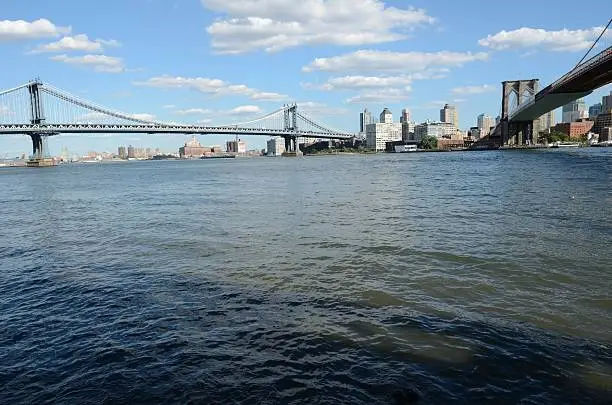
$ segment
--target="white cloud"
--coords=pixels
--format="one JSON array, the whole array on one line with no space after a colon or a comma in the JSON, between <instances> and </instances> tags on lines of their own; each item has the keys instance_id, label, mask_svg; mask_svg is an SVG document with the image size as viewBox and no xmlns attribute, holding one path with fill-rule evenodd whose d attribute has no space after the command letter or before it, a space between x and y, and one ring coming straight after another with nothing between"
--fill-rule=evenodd
<instances>
[{"instance_id":1,"label":"white cloud","mask_svg":"<svg viewBox=\"0 0 612 405\"><path fill-rule=\"evenodd\" d=\"M98 72L113 73L120 73L125 71L125 67L121 58L102 55L87 55L76 57L70 57L64 54L49 58L52 60L69 64L91 68Z\"/></svg>"},{"instance_id":2,"label":"white cloud","mask_svg":"<svg viewBox=\"0 0 612 405\"><path fill-rule=\"evenodd\" d=\"M404 89L399 89L391 88L368 91L353 97L348 98L345 102L354 104L357 103L388 103L405 102L409 96L410 88L408 87Z\"/></svg>"},{"instance_id":3,"label":"white cloud","mask_svg":"<svg viewBox=\"0 0 612 405\"><path fill-rule=\"evenodd\" d=\"M395 41L407 38L407 32L419 26L432 23L436 21L423 9L390 7L380 0L302 0L298 2L283 0L200 0L204 6L223 15L208 27L207 31L212 37L212 46L220 53L242 53L262 49L269 52L305 45L327 44L349 46L354 46Z\"/></svg>"},{"instance_id":4,"label":"white cloud","mask_svg":"<svg viewBox=\"0 0 612 405\"><path fill-rule=\"evenodd\" d=\"M487 84L482 85L474 86L465 86L453 88L451 92L458 95L469 95L486 93L496 91L497 87Z\"/></svg>"},{"instance_id":5,"label":"white cloud","mask_svg":"<svg viewBox=\"0 0 612 405\"><path fill-rule=\"evenodd\" d=\"M346 108L336 107L331 107L324 103L314 102L309 101L307 102L298 102L298 111L302 111L308 115L315 116L334 116L343 115L349 112Z\"/></svg>"},{"instance_id":6,"label":"white cloud","mask_svg":"<svg viewBox=\"0 0 612 405\"><path fill-rule=\"evenodd\" d=\"M55 42L39 46L30 53L42 53L65 52L75 51L94 52L100 52L104 50L103 46L119 46L118 42L114 40L107 41L98 39L94 41L90 40L87 35L83 34L72 36L66 36Z\"/></svg>"},{"instance_id":7,"label":"white cloud","mask_svg":"<svg viewBox=\"0 0 612 405\"><path fill-rule=\"evenodd\" d=\"M12 41L32 39L51 38L56 37L63 34L67 34L71 32L71 27L63 27L57 26L47 19L39 19L33 22L29 22L22 20L6 20L0 21L0 42L5 41Z\"/></svg>"},{"instance_id":8,"label":"white cloud","mask_svg":"<svg viewBox=\"0 0 612 405\"><path fill-rule=\"evenodd\" d=\"M228 114L232 115L251 114L257 114L262 113L262 111L260 107L253 105L245 105L243 106L239 106L229 111Z\"/></svg>"},{"instance_id":9,"label":"white cloud","mask_svg":"<svg viewBox=\"0 0 612 405\"><path fill-rule=\"evenodd\" d=\"M161 108L168 109L174 109L176 106L173 104L167 104L165 105Z\"/></svg>"},{"instance_id":10,"label":"white cloud","mask_svg":"<svg viewBox=\"0 0 612 405\"><path fill-rule=\"evenodd\" d=\"M286 95L278 93L272 92L256 92L252 94L251 95L251 99L259 101L280 101L287 100L289 97Z\"/></svg>"},{"instance_id":11,"label":"white cloud","mask_svg":"<svg viewBox=\"0 0 612 405\"><path fill-rule=\"evenodd\" d=\"M434 69L457 67L469 62L487 60L488 54L483 52L475 53L466 52L466 53L443 51L433 53L415 52L399 52L368 50L360 50L355 52L328 58L317 58L302 69L306 72L318 71L370 72L396 72L403 73L430 72Z\"/></svg>"},{"instance_id":12,"label":"white cloud","mask_svg":"<svg viewBox=\"0 0 612 405\"><path fill-rule=\"evenodd\" d=\"M603 30L603 27L595 27L587 29L570 30L566 29L555 31L549 31L541 29L523 27L518 29L510 31L503 30L493 35L489 35L485 38L478 40L479 45L496 50L530 48L538 48L544 50L559 52L568 51L577 51L588 49ZM607 36L612 38L612 33L608 32Z\"/></svg>"},{"instance_id":13,"label":"white cloud","mask_svg":"<svg viewBox=\"0 0 612 405\"><path fill-rule=\"evenodd\" d=\"M333 90L376 89L392 87L396 87L409 86L414 80L437 79L442 78L446 76L444 72L440 69L437 70L433 69L427 72L396 76L367 76L359 75L336 77L331 77L323 84L303 83L301 87L312 89L316 89L329 91Z\"/></svg>"},{"instance_id":14,"label":"white cloud","mask_svg":"<svg viewBox=\"0 0 612 405\"><path fill-rule=\"evenodd\" d=\"M131 118L132 116L133 118L145 121L154 121L156 118L156 116L152 114L144 113L138 113L136 114L131 114Z\"/></svg>"},{"instance_id":15,"label":"white cloud","mask_svg":"<svg viewBox=\"0 0 612 405\"><path fill-rule=\"evenodd\" d=\"M213 111L208 109L198 108L189 108L191 109L187 109L174 111L174 114L181 115L204 115L213 113Z\"/></svg>"},{"instance_id":16,"label":"white cloud","mask_svg":"<svg viewBox=\"0 0 612 405\"><path fill-rule=\"evenodd\" d=\"M143 82L135 82L134 85L168 89L189 89L196 90L203 93L215 95L240 95L247 96L253 100L262 101L280 101L288 98L288 96L282 94L269 92L262 92L243 84L233 85L220 79L216 79L197 77L193 78L189 77L182 77L161 76L157 77L153 77Z\"/></svg>"}]
</instances>

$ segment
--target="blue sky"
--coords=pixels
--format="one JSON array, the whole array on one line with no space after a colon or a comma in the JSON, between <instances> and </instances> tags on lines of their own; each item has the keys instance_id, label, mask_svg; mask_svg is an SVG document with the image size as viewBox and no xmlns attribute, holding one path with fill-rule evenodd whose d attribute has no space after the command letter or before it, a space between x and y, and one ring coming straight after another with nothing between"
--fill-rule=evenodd
<instances>
[{"instance_id":1,"label":"blue sky","mask_svg":"<svg viewBox=\"0 0 612 405\"><path fill-rule=\"evenodd\" d=\"M474 0L451 1L353 0L123 0L90 1L76 0L2 0L0 15L0 89L12 88L37 76L59 88L117 110L138 114L149 114L162 121L216 124L241 121L274 110L285 102L296 102L317 120L352 132L358 130L358 113L365 107L377 114L385 107L390 107L396 120L402 108L410 108L414 120L438 119L438 111L446 101L458 106L461 128L473 126L479 113L499 114L501 80L539 78L542 88L576 65L610 16L595 12L578 12L574 2L554 1L516 0L507 4ZM114 151L120 144L176 150L187 136L119 135L115 136L63 135L50 140L51 151L57 153L63 145L80 154L92 149ZM30 151L30 141L26 136L0 137L0 157ZM584 10L609 10L609 0L585 2ZM608 85L585 99L591 106L612 90ZM250 147L264 147L266 138L252 136L246 139ZM203 144L222 144L227 138L212 136L199 138ZM602 40L609 47L611 35Z\"/></svg>"}]
</instances>

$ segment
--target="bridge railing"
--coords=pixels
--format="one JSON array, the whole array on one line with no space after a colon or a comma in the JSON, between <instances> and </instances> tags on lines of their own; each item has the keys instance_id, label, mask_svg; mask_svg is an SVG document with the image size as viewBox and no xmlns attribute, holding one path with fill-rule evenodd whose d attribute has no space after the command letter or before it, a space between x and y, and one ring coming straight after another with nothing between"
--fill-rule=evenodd
<instances>
[{"instance_id":1,"label":"bridge railing","mask_svg":"<svg viewBox=\"0 0 612 405\"><path fill-rule=\"evenodd\" d=\"M589 59L581 64L577 66L569 72L562 76L550 85L543 90L550 89L561 85L577 76L587 70L599 64L603 61L605 61L612 56L612 45L598 54Z\"/></svg>"},{"instance_id":2,"label":"bridge railing","mask_svg":"<svg viewBox=\"0 0 612 405\"><path fill-rule=\"evenodd\" d=\"M551 90L564 84L583 73L583 72L608 60L612 55L612 45L598 54L577 66L546 87L536 94L534 98L531 98L517 107L510 116L511 118L520 112L534 104L534 102L542 98Z\"/></svg>"}]
</instances>

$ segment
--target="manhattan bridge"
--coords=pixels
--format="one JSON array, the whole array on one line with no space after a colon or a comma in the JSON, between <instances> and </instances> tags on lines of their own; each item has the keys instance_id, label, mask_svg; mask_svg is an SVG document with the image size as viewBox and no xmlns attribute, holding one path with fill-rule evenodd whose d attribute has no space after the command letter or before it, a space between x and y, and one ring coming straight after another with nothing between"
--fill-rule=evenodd
<instances>
[{"instance_id":1,"label":"manhattan bridge","mask_svg":"<svg viewBox=\"0 0 612 405\"><path fill-rule=\"evenodd\" d=\"M115 111L64 91L36 79L20 86L0 92L0 135L15 134L22 134L30 136L32 140L33 159L41 159L47 154L46 141L48 137L63 134L130 134L135 133L154 134L259 135L284 138L286 150L294 153L298 149L297 138L308 138L344 140L352 140L355 135L347 132L332 129L316 121L298 109L298 104L287 105L261 117L243 122L219 126L210 126L188 125L161 122L138 115Z\"/></svg>"}]
</instances>

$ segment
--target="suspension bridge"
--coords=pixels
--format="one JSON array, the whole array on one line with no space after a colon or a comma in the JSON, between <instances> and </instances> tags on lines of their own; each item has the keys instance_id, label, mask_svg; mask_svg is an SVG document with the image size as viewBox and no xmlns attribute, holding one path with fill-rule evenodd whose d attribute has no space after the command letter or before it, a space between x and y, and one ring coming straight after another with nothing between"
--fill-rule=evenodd
<instances>
[{"instance_id":1,"label":"suspension bridge","mask_svg":"<svg viewBox=\"0 0 612 405\"><path fill-rule=\"evenodd\" d=\"M305 138L351 140L356 136L351 133L330 128L318 122L303 112L298 110L298 104L286 105L264 116L239 123L217 126L190 125L160 122L142 115L120 112L81 98L36 79L20 86L0 92L0 135L17 134L29 135L32 139L33 151L32 161L42 160L46 155L46 138L62 134L132 134L136 133L147 134L256 135L279 137L284 137L286 150L294 153L298 149L297 138Z\"/></svg>"}]
</instances>

